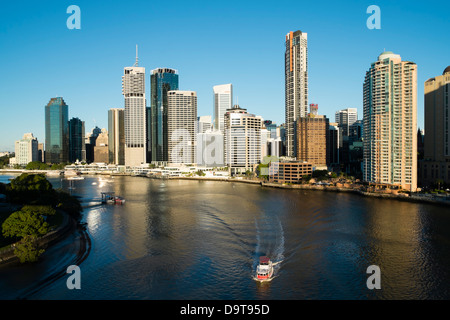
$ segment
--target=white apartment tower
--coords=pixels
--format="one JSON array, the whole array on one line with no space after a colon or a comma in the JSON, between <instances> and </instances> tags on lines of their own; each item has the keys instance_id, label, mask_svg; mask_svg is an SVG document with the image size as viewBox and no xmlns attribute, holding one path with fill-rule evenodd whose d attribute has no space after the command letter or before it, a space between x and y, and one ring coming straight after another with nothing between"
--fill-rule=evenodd
<instances>
[{"instance_id":1,"label":"white apartment tower","mask_svg":"<svg viewBox=\"0 0 450 320\"><path fill-rule=\"evenodd\" d=\"M168 92L168 117L167 121L168 125L168 159L170 164L192 164L196 163L196 145L197 133L196 129L197 125L197 95L195 91L187 91L175 90Z\"/></svg>"},{"instance_id":2,"label":"white apartment tower","mask_svg":"<svg viewBox=\"0 0 450 320\"><path fill-rule=\"evenodd\" d=\"M125 166L138 166L146 162L146 107L145 84L145 67L138 67L138 60L136 54L136 64L132 67L124 67L124 74L122 77L122 90L125 100L124 122L125 136Z\"/></svg>"},{"instance_id":3,"label":"white apartment tower","mask_svg":"<svg viewBox=\"0 0 450 320\"><path fill-rule=\"evenodd\" d=\"M15 142L15 154L16 164L21 165L26 165L30 162L34 161L38 161L38 140L34 137L32 133L25 133L22 139Z\"/></svg>"},{"instance_id":4,"label":"white apartment tower","mask_svg":"<svg viewBox=\"0 0 450 320\"><path fill-rule=\"evenodd\" d=\"M223 134L224 130L224 116L227 110L232 108L233 104L233 91L232 84L225 84L221 85L217 85L213 87L214 101L214 128L221 131Z\"/></svg>"},{"instance_id":5,"label":"white apartment tower","mask_svg":"<svg viewBox=\"0 0 450 320\"><path fill-rule=\"evenodd\" d=\"M299 118L307 117L308 111L308 56L307 33L299 31L291 32L286 35L285 42L285 113L286 135L286 156L291 157L295 157L295 126L294 122Z\"/></svg>"},{"instance_id":6,"label":"white apartment tower","mask_svg":"<svg viewBox=\"0 0 450 320\"><path fill-rule=\"evenodd\" d=\"M225 151L225 163L229 168L231 174L253 170L253 165L258 164L261 159L261 131L263 124L263 120L260 116L256 116L247 112L246 109L240 108L237 104L231 109L227 110L225 117L225 133L224 137Z\"/></svg>"},{"instance_id":7,"label":"white apartment tower","mask_svg":"<svg viewBox=\"0 0 450 320\"><path fill-rule=\"evenodd\" d=\"M363 114L364 136L363 174L364 181L381 184L389 184L398 186L409 191L416 191L417 183L417 64L407 61L402 61L400 56L391 52L383 52L366 73L364 84L363 98L364 116Z\"/></svg>"}]
</instances>

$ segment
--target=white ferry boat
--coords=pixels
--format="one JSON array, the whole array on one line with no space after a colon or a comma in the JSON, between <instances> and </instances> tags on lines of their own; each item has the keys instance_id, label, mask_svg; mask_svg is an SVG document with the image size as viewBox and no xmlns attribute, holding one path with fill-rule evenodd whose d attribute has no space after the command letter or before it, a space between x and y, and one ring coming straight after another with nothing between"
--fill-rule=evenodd
<instances>
[{"instance_id":1,"label":"white ferry boat","mask_svg":"<svg viewBox=\"0 0 450 320\"><path fill-rule=\"evenodd\" d=\"M272 278L274 270L273 269L273 264L270 259L266 256L261 256L259 260L259 265L257 266L256 275L258 280L269 280Z\"/></svg>"}]
</instances>

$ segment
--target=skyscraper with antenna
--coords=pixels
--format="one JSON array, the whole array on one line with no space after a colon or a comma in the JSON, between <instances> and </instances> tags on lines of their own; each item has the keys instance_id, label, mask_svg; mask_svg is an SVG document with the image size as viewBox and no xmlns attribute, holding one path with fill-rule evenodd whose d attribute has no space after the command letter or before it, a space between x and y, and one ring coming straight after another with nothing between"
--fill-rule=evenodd
<instances>
[{"instance_id":1,"label":"skyscraper with antenna","mask_svg":"<svg viewBox=\"0 0 450 320\"><path fill-rule=\"evenodd\" d=\"M145 67L138 67L138 47L136 44L136 60L134 66L124 68L124 74L122 77L122 92L124 96L124 110L125 148L125 166L138 166L141 164L146 162L146 107L145 84Z\"/></svg>"}]
</instances>

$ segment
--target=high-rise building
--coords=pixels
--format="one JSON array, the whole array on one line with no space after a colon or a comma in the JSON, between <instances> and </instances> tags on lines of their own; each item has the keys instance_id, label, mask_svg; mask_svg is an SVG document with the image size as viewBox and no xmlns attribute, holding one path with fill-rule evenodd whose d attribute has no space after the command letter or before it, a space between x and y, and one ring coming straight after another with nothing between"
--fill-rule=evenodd
<instances>
[{"instance_id":1,"label":"high-rise building","mask_svg":"<svg viewBox=\"0 0 450 320\"><path fill-rule=\"evenodd\" d=\"M125 165L130 166L137 166L143 163L146 163L146 145L147 141L146 130L146 106L145 83L145 67L138 67L138 60L136 56L136 64L132 67L124 67L124 74L122 77L122 91L125 101L124 121L125 137Z\"/></svg>"},{"instance_id":2,"label":"high-rise building","mask_svg":"<svg viewBox=\"0 0 450 320\"><path fill-rule=\"evenodd\" d=\"M339 159L340 147L339 142L340 132L338 127L338 123L329 123L329 127L327 133L327 165L329 168L336 169L339 167Z\"/></svg>"},{"instance_id":3,"label":"high-rise building","mask_svg":"<svg viewBox=\"0 0 450 320\"><path fill-rule=\"evenodd\" d=\"M296 122L296 158L300 161L305 161L312 164L317 169L327 169L327 135L329 128L329 121L325 116L321 115L311 116L298 118Z\"/></svg>"},{"instance_id":4,"label":"high-rise building","mask_svg":"<svg viewBox=\"0 0 450 320\"><path fill-rule=\"evenodd\" d=\"M299 31L291 32L286 35L285 46L285 114L286 136L286 155L289 157L295 157L295 126L294 122L299 118L307 116L308 110L308 66L307 33Z\"/></svg>"},{"instance_id":5,"label":"high-rise building","mask_svg":"<svg viewBox=\"0 0 450 320\"><path fill-rule=\"evenodd\" d=\"M32 133L26 133L21 140L15 141L15 157L17 165L26 165L30 162L34 161L38 161L38 140L34 137Z\"/></svg>"},{"instance_id":6,"label":"high-rise building","mask_svg":"<svg viewBox=\"0 0 450 320\"><path fill-rule=\"evenodd\" d=\"M349 173L349 153L350 143L349 138L352 126L356 123L357 119L357 108L348 108L340 110L335 113L335 121L337 124L339 132L339 150L340 148L339 156L339 161L338 161L341 165L341 169L345 172Z\"/></svg>"},{"instance_id":7,"label":"high-rise building","mask_svg":"<svg viewBox=\"0 0 450 320\"><path fill-rule=\"evenodd\" d=\"M212 120L211 116L200 116L199 118L198 116L197 127L197 133L203 133L209 130L212 130L213 128L212 124Z\"/></svg>"},{"instance_id":8,"label":"high-rise building","mask_svg":"<svg viewBox=\"0 0 450 320\"><path fill-rule=\"evenodd\" d=\"M253 166L261 161L261 131L263 120L260 116L256 116L253 114L249 114L246 109L240 108L239 105L235 105L232 109L228 109L225 115L225 133L224 137L225 151L225 163L229 168L230 173L233 174L245 172L248 170L253 170Z\"/></svg>"},{"instance_id":9,"label":"high-rise building","mask_svg":"<svg viewBox=\"0 0 450 320\"><path fill-rule=\"evenodd\" d=\"M414 62L402 61L400 55L389 52L383 52L366 73L363 89L363 108L364 146L363 179L368 182L379 184L395 185L407 190L416 191L417 183L417 137L416 133L417 127L417 66Z\"/></svg>"},{"instance_id":10,"label":"high-rise building","mask_svg":"<svg viewBox=\"0 0 450 320\"><path fill-rule=\"evenodd\" d=\"M45 162L44 155L44 143L38 143L38 161L43 162Z\"/></svg>"},{"instance_id":11,"label":"high-rise building","mask_svg":"<svg viewBox=\"0 0 450 320\"><path fill-rule=\"evenodd\" d=\"M101 134L102 130L97 126L91 130L91 132L86 134L85 137L86 158L86 163L90 163L94 162L94 148L96 145L96 141L99 135Z\"/></svg>"},{"instance_id":12,"label":"high-rise building","mask_svg":"<svg viewBox=\"0 0 450 320\"><path fill-rule=\"evenodd\" d=\"M79 161L86 161L85 135L85 123L78 118L73 118L69 120L69 161L73 163L78 160Z\"/></svg>"},{"instance_id":13,"label":"high-rise building","mask_svg":"<svg viewBox=\"0 0 450 320\"><path fill-rule=\"evenodd\" d=\"M425 127L423 161L420 162L420 175L421 185L426 186L437 185L441 180L446 184L450 184L450 66L448 66L441 75L428 79L424 84L425 103L424 107L425 111Z\"/></svg>"},{"instance_id":14,"label":"high-rise building","mask_svg":"<svg viewBox=\"0 0 450 320\"><path fill-rule=\"evenodd\" d=\"M277 132L277 124L270 120L265 120L264 119L263 124L268 131L269 129L270 134L270 138L276 139L278 137Z\"/></svg>"},{"instance_id":15,"label":"high-rise building","mask_svg":"<svg viewBox=\"0 0 450 320\"><path fill-rule=\"evenodd\" d=\"M45 108L45 161L48 163L63 163L69 161L69 139L68 106L64 101L62 97L56 97L51 99Z\"/></svg>"},{"instance_id":16,"label":"high-rise building","mask_svg":"<svg viewBox=\"0 0 450 320\"><path fill-rule=\"evenodd\" d=\"M217 85L213 87L214 101L214 128L221 131L223 134L224 130L224 116L228 109L231 109L233 105L233 91L232 84L225 84L221 85Z\"/></svg>"},{"instance_id":17,"label":"high-rise building","mask_svg":"<svg viewBox=\"0 0 450 320\"><path fill-rule=\"evenodd\" d=\"M261 140L261 150L260 161L263 162L264 158L265 157L270 155L271 151L269 148L270 147L269 143L271 142L271 133L267 128L263 126L260 130Z\"/></svg>"},{"instance_id":18,"label":"high-rise building","mask_svg":"<svg viewBox=\"0 0 450 320\"><path fill-rule=\"evenodd\" d=\"M151 163L151 118L151 107L146 107L146 161L147 163Z\"/></svg>"},{"instance_id":19,"label":"high-rise building","mask_svg":"<svg viewBox=\"0 0 450 320\"><path fill-rule=\"evenodd\" d=\"M94 147L94 162L99 163L108 163L109 159L108 142L108 132L107 130L103 128L98 136L96 140L96 143Z\"/></svg>"},{"instance_id":20,"label":"high-rise building","mask_svg":"<svg viewBox=\"0 0 450 320\"><path fill-rule=\"evenodd\" d=\"M338 125L341 131L341 134L345 136L349 136L349 129L357 120L357 109L355 108L348 108L346 109L340 110L335 113L335 121Z\"/></svg>"},{"instance_id":21,"label":"high-rise building","mask_svg":"<svg viewBox=\"0 0 450 320\"><path fill-rule=\"evenodd\" d=\"M151 71L151 141L152 149L151 154L152 162L168 162L168 124L167 120L168 114L168 92L174 90L178 90L179 82L178 72L176 70L167 68L158 68Z\"/></svg>"},{"instance_id":22,"label":"high-rise building","mask_svg":"<svg viewBox=\"0 0 450 320\"><path fill-rule=\"evenodd\" d=\"M168 137L168 162L172 164L194 164L196 155L196 144L197 134L196 130L197 114L197 96L195 91L182 91L176 90L168 92L168 107L167 111L168 115L167 119Z\"/></svg>"},{"instance_id":23,"label":"high-rise building","mask_svg":"<svg viewBox=\"0 0 450 320\"><path fill-rule=\"evenodd\" d=\"M108 150L109 154L108 159L109 163L119 165L125 165L125 146L124 123L124 109L117 108L113 108L108 111Z\"/></svg>"}]
</instances>

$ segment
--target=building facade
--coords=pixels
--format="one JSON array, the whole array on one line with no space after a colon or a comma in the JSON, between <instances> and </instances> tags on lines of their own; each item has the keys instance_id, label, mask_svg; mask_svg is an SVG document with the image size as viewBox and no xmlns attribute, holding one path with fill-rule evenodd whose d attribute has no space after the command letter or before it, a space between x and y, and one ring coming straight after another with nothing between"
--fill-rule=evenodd
<instances>
[{"instance_id":1,"label":"building facade","mask_svg":"<svg viewBox=\"0 0 450 320\"><path fill-rule=\"evenodd\" d=\"M38 152L38 140L34 137L32 133L25 133L22 139L15 142L15 160L17 165L21 165L26 166L30 162L35 161L39 161Z\"/></svg>"},{"instance_id":2,"label":"building facade","mask_svg":"<svg viewBox=\"0 0 450 320\"><path fill-rule=\"evenodd\" d=\"M308 58L307 33L299 31L287 33L285 40L285 115L286 137L286 155L289 157L295 157L295 122L299 118L306 117L308 112Z\"/></svg>"},{"instance_id":3,"label":"building facade","mask_svg":"<svg viewBox=\"0 0 450 320\"><path fill-rule=\"evenodd\" d=\"M364 113L363 118L364 136L363 179L372 183L394 185L410 191L416 191L417 185L417 137L416 133L417 127L417 64L407 61L402 61L400 56L391 52L383 52L366 73L363 89L363 101Z\"/></svg>"},{"instance_id":4,"label":"building facade","mask_svg":"<svg viewBox=\"0 0 450 320\"><path fill-rule=\"evenodd\" d=\"M125 100L124 117L125 141L125 166L138 166L146 162L146 106L145 83L145 67L137 67L137 60L134 67L124 67L124 74L122 77L122 91Z\"/></svg>"},{"instance_id":5,"label":"building facade","mask_svg":"<svg viewBox=\"0 0 450 320\"><path fill-rule=\"evenodd\" d=\"M168 162L171 164L194 164L196 155L196 145L197 133L196 129L197 117L197 94L193 91L182 91L176 90L168 92L168 115L167 119L168 137Z\"/></svg>"},{"instance_id":6,"label":"building facade","mask_svg":"<svg viewBox=\"0 0 450 320\"><path fill-rule=\"evenodd\" d=\"M117 108L113 108L108 111L108 162L112 164L121 165L125 165L125 146L124 123L124 109Z\"/></svg>"},{"instance_id":7,"label":"building facade","mask_svg":"<svg viewBox=\"0 0 450 320\"><path fill-rule=\"evenodd\" d=\"M78 118L73 118L69 120L69 162L73 163L78 160L79 161L86 161L85 133L85 123Z\"/></svg>"},{"instance_id":8,"label":"building facade","mask_svg":"<svg viewBox=\"0 0 450 320\"><path fill-rule=\"evenodd\" d=\"M450 66L448 66L441 75L431 78L426 81L424 86L425 102L425 128L423 156L423 161L420 161L420 186L432 186L441 183L450 184Z\"/></svg>"},{"instance_id":9,"label":"building facade","mask_svg":"<svg viewBox=\"0 0 450 320\"><path fill-rule=\"evenodd\" d=\"M313 167L327 169L327 134L329 127L329 121L324 115L318 115L316 116L302 117L297 119L296 124L296 156L297 160L304 161L311 163Z\"/></svg>"},{"instance_id":10,"label":"building facade","mask_svg":"<svg viewBox=\"0 0 450 320\"><path fill-rule=\"evenodd\" d=\"M151 71L151 147L152 145L151 156L152 162L169 162L168 149L168 91L178 90L179 86L179 76L176 70L168 68L158 68Z\"/></svg>"},{"instance_id":11,"label":"building facade","mask_svg":"<svg viewBox=\"0 0 450 320\"><path fill-rule=\"evenodd\" d=\"M240 108L239 105L235 105L232 109L228 109L225 115L225 133L224 137L225 151L225 164L229 167L229 171L231 175L238 173L242 173L248 170L253 170L253 166L259 163L261 158L261 131L263 120L260 116L256 116L247 112L246 109Z\"/></svg>"},{"instance_id":12,"label":"building facade","mask_svg":"<svg viewBox=\"0 0 450 320\"><path fill-rule=\"evenodd\" d=\"M197 133L203 133L207 131L213 130L212 119L212 117L210 116L200 116L199 118L198 116L197 127Z\"/></svg>"},{"instance_id":13,"label":"building facade","mask_svg":"<svg viewBox=\"0 0 450 320\"><path fill-rule=\"evenodd\" d=\"M62 97L56 97L51 99L45 107L45 161L48 163L64 163L69 161L69 134L68 111L68 106L64 101Z\"/></svg>"},{"instance_id":14,"label":"building facade","mask_svg":"<svg viewBox=\"0 0 450 320\"><path fill-rule=\"evenodd\" d=\"M96 140L96 143L94 147L94 162L99 163L108 163L109 161L108 138L108 132L106 129L102 129Z\"/></svg>"},{"instance_id":15,"label":"building facade","mask_svg":"<svg viewBox=\"0 0 450 320\"><path fill-rule=\"evenodd\" d=\"M224 130L224 116L228 109L231 109L233 106L233 89L232 84L225 84L221 85L217 85L213 87L214 109L214 128L221 131L223 134Z\"/></svg>"},{"instance_id":16,"label":"building facade","mask_svg":"<svg viewBox=\"0 0 450 320\"><path fill-rule=\"evenodd\" d=\"M335 113L335 121L338 125L340 129L343 136L349 136L350 127L357 121L357 109L355 108L348 108L346 109L340 110Z\"/></svg>"},{"instance_id":17,"label":"building facade","mask_svg":"<svg viewBox=\"0 0 450 320\"><path fill-rule=\"evenodd\" d=\"M303 176L311 176L313 167L311 163L304 162L298 161L288 161L284 162L270 162L269 167L269 182L282 183L291 183L296 184L301 183Z\"/></svg>"}]
</instances>

